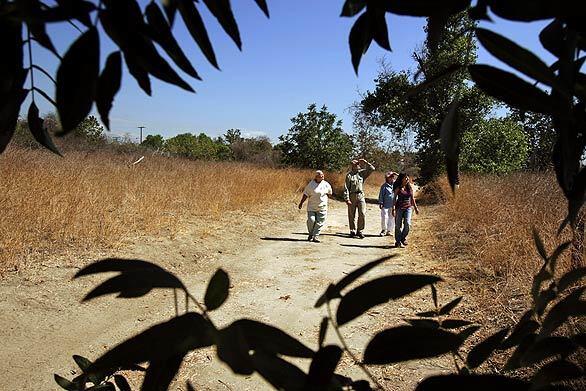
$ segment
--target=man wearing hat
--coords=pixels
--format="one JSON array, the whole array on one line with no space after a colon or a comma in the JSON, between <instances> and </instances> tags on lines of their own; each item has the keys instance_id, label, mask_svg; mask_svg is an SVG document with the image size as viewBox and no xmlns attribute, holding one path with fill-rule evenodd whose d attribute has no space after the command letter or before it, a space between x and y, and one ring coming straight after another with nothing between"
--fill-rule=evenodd
<instances>
[{"instance_id":1,"label":"man wearing hat","mask_svg":"<svg viewBox=\"0 0 586 391\"><path fill-rule=\"evenodd\" d=\"M379 193L378 201L381 212L381 229L380 236L389 236L393 234L395 226L395 219L392 213L394 199L393 186L398 174L392 171L390 171L385 174L385 183L382 184Z\"/></svg>"},{"instance_id":2,"label":"man wearing hat","mask_svg":"<svg viewBox=\"0 0 586 391\"><path fill-rule=\"evenodd\" d=\"M346 175L344 191L344 199L348 206L348 213L350 232L350 237L364 238L363 231L365 224L365 215L366 205L363 187L364 180L375 170L375 167L362 158L357 160L352 160L352 168ZM355 216L358 209L358 220L356 225ZM365 168L361 168L361 165L365 165Z\"/></svg>"}]
</instances>

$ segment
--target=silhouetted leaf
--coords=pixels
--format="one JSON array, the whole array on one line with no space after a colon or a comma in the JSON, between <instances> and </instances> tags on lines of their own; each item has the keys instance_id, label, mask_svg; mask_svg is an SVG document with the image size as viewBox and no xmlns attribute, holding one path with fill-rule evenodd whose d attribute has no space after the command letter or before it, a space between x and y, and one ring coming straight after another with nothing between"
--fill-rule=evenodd
<instances>
[{"instance_id":1,"label":"silhouetted leaf","mask_svg":"<svg viewBox=\"0 0 586 391\"><path fill-rule=\"evenodd\" d=\"M162 4L169 24L169 26L173 26L177 10L178 4L178 0L161 0Z\"/></svg>"},{"instance_id":2,"label":"silhouetted leaf","mask_svg":"<svg viewBox=\"0 0 586 391\"><path fill-rule=\"evenodd\" d=\"M207 32L202 19L192 0L178 0L178 8L184 22L188 30L195 41L200 48L207 59L214 67L219 69L213 48L208 36Z\"/></svg>"},{"instance_id":3,"label":"silhouetted leaf","mask_svg":"<svg viewBox=\"0 0 586 391\"><path fill-rule=\"evenodd\" d=\"M367 14L370 19L370 23L373 28L373 38L378 45L386 50L391 51L391 48L389 40L389 35L386 21L385 16L385 10L380 6L376 6L367 8Z\"/></svg>"},{"instance_id":4,"label":"silhouetted leaf","mask_svg":"<svg viewBox=\"0 0 586 391\"><path fill-rule=\"evenodd\" d=\"M439 314L435 311L427 311L425 312L421 312L416 314L417 316L422 317L437 317L438 315Z\"/></svg>"},{"instance_id":5,"label":"silhouetted leaf","mask_svg":"<svg viewBox=\"0 0 586 391\"><path fill-rule=\"evenodd\" d=\"M559 291L563 291L572 286L586 277L586 267L574 269L568 272L561 277L558 283L558 287Z\"/></svg>"},{"instance_id":6,"label":"silhouetted leaf","mask_svg":"<svg viewBox=\"0 0 586 391\"><path fill-rule=\"evenodd\" d=\"M318 346L321 348L325 339L328 327L329 321L328 317L324 317L321 322L320 325L318 337Z\"/></svg>"},{"instance_id":7,"label":"silhouetted leaf","mask_svg":"<svg viewBox=\"0 0 586 391\"><path fill-rule=\"evenodd\" d=\"M542 267L538 273L533 277L531 292L532 297L536 301L541 291L541 287L544 282L551 279L553 277L551 273L547 270L547 263L542 266Z\"/></svg>"},{"instance_id":8,"label":"silhouetted leaf","mask_svg":"<svg viewBox=\"0 0 586 391\"><path fill-rule=\"evenodd\" d=\"M482 46L494 56L508 65L541 83L558 88L559 85L555 79L555 75L543 61L530 51L518 45L514 42L494 32L481 28L476 28L476 35Z\"/></svg>"},{"instance_id":9,"label":"silhouetted leaf","mask_svg":"<svg viewBox=\"0 0 586 391\"><path fill-rule=\"evenodd\" d=\"M30 103L27 119L28 123L29 129L35 140L48 149L57 155L62 156L46 129L44 128L43 121L39 116L39 111L34 101Z\"/></svg>"},{"instance_id":10,"label":"silhouetted leaf","mask_svg":"<svg viewBox=\"0 0 586 391\"><path fill-rule=\"evenodd\" d=\"M558 360L546 364L534 374L531 380L534 387L536 388L553 383L575 379L579 378L584 376L584 371L579 367L577 365L564 360Z\"/></svg>"},{"instance_id":11,"label":"silhouetted leaf","mask_svg":"<svg viewBox=\"0 0 586 391\"><path fill-rule=\"evenodd\" d=\"M548 257L547 252L545 248L545 246L538 232L534 226L532 231L534 242L539 254L543 260L543 261L547 263Z\"/></svg>"},{"instance_id":12,"label":"silhouetted leaf","mask_svg":"<svg viewBox=\"0 0 586 391\"><path fill-rule=\"evenodd\" d=\"M440 324L437 320L433 319L404 319L406 322L413 326L418 327L440 328Z\"/></svg>"},{"instance_id":13,"label":"silhouetted leaf","mask_svg":"<svg viewBox=\"0 0 586 391\"><path fill-rule=\"evenodd\" d=\"M571 293L552 307L542 322L540 333L540 338L548 336L556 330L559 326L565 322L571 317L583 316L586 315L586 301L580 300L581 295L586 289L586 287L581 287L576 289Z\"/></svg>"},{"instance_id":14,"label":"silhouetted leaf","mask_svg":"<svg viewBox=\"0 0 586 391\"><path fill-rule=\"evenodd\" d=\"M516 348L505 364L504 366L504 370L514 370L525 366L521 363L521 359L535 341L536 339L536 334L531 333L526 335L521 339Z\"/></svg>"},{"instance_id":15,"label":"silhouetted leaf","mask_svg":"<svg viewBox=\"0 0 586 391\"><path fill-rule=\"evenodd\" d=\"M116 385L120 391L131 391L131 388L127 380L121 375L114 375L114 380Z\"/></svg>"},{"instance_id":16,"label":"silhouetted leaf","mask_svg":"<svg viewBox=\"0 0 586 391\"><path fill-rule=\"evenodd\" d=\"M75 391L79 388L76 385L67 379L60 376L56 374L54 374L54 379L57 384L62 388L69 391Z\"/></svg>"},{"instance_id":17,"label":"silhouetted leaf","mask_svg":"<svg viewBox=\"0 0 586 391\"><path fill-rule=\"evenodd\" d=\"M56 100L58 113L62 127L62 134L72 131L90 112L95 95L99 71L99 34L95 28L90 28L74 42L65 54L57 71Z\"/></svg>"},{"instance_id":18,"label":"silhouetted leaf","mask_svg":"<svg viewBox=\"0 0 586 391\"><path fill-rule=\"evenodd\" d=\"M168 390L170 384L177 373L182 362L185 354L182 353L177 355L169 357L165 359L152 361L148 367L142 384L141 391L153 391Z\"/></svg>"},{"instance_id":19,"label":"silhouetted leaf","mask_svg":"<svg viewBox=\"0 0 586 391\"><path fill-rule=\"evenodd\" d=\"M163 57L159 54L150 38L147 36L148 28L144 21L139 5L134 0L118 1L109 0L104 2L108 7L100 12L100 20L104 29L108 35L123 51L126 59L130 59L134 68L140 68L157 78L168 83L173 84L190 92L193 92L192 87L182 79Z\"/></svg>"},{"instance_id":20,"label":"silhouetted leaf","mask_svg":"<svg viewBox=\"0 0 586 391\"><path fill-rule=\"evenodd\" d=\"M27 91L22 88L27 78L28 70L23 69L23 57L22 22L0 16L0 53L2 53L2 61L0 61L0 153L3 152L13 136L20 111L21 105L27 95Z\"/></svg>"},{"instance_id":21,"label":"silhouetted leaf","mask_svg":"<svg viewBox=\"0 0 586 391\"><path fill-rule=\"evenodd\" d=\"M534 309L536 314L540 317L542 316L549 303L551 303L557 296L557 291L555 283L552 282L548 288L540 292L535 300L534 305Z\"/></svg>"},{"instance_id":22,"label":"silhouetted leaf","mask_svg":"<svg viewBox=\"0 0 586 391\"><path fill-rule=\"evenodd\" d=\"M530 389L529 384L521 380L500 375L488 374L460 375L454 373L449 375L441 375L429 377L425 379L416 386L416 391L433 391L456 390L475 390L479 391L486 390L516 390L521 391Z\"/></svg>"},{"instance_id":23,"label":"silhouetted leaf","mask_svg":"<svg viewBox=\"0 0 586 391\"><path fill-rule=\"evenodd\" d=\"M473 325L468 327L461 331L457 334L463 344L464 340L465 341L477 331L482 327L478 325Z\"/></svg>"},{"instance_id":24,"label":"silhouetted leaf","mask_svg":"<svg viewBox=\"0 0 586 391\"><path fill-rule=\"evenodd\" d=\"M195 389L191 384L189 381L186 383L187 391L195 391Z\"/></svg>"},{"instance_id":25,"label":"silhouetted leaf","mask_svg":"<svg viewBox=\"0 0 586 391\"><path fill-rule=\"evenodd\" d=\"M352 61L353 66L356 74L358 74L358 70L361 59L368 49L373 38L373 31L367 13L364 13L358 17L351 30L349 36L349 43Z\"/></svg>"},{"instance_id":26,"label":"silhouetted leaf","mask_svg":"<svg viewBox=\"0 0 586 391\"><path fill-rule=\"evenodd\" d=\"M368 344L364 352L364 364L386 364L418 359L434 357L456 350L460 346L462 341L458 335L452 333L441 329L435 328L404 326L387 329L377 334Z\"/></svg>"},{"instance_id":27,"label":"silhouetted leaf","mask_svg":"<svg viewBox=\"0 0 586 391\"><path fill-rule=\"evenodd\" d=\"M129 366L136 363L145 362L158 362L182 355L192 350L213 345L214 331L211 324L198 313L188 313L181 316L175 317L168 321L156 325L130 338L109 350L96 360L90 367L87 372L92 373Z\"/></svg>"},{"instance_id":28,"label":"silhouetted leaf","mask_svg":"<svg viewBox=\"0 0 586 391\"><path fill-rule=\"evenodd\" d=\"M251 348L244 335L242 328L237 324L234 323L219 331L216 344L218 358L229 366L234 373L242 375L251 375L254 371L253 366L249 352Z\"/></svg>"},{"instance_id":29,"label":"silhouetted leaf","mask_svg":"<svg viewBox=\"0 0 586 391\"><path fill-rule=\"evenodd\" d=\"M266 0L255 0L255 1L258 6L263 12L266 16L268 19L270 16L269 10L267 5Z\"/></svg>"},{"instance_id":30,"label":"silhouetted leaf","mask_svg":"<svg viewBox=\"0 0 586 391\"><path fill-rule=\"evenodd\" d=\"M135 79L140 87L149 97L152 93L151 85L149 76L147 71L140 67L132 57L125 54L124 58L129 72Z\"/></svg>"},{"instance_id":31,"label":"silhouetted leaf","mask_svg":"<svg viewBox=\"0 0 586 391\"><path fill-rule=\"evenodd\" d=\"M211 311L216 309L220 307L225 301L228 297L229 293L230 282L228 274L222 269L218 269L211 279L208 285L205 295L204 302L206 306L207 310Z\"/></svg>"},{"instance_id":32,"label":"silhouetted leaf","mask_svg":"<svg viewBox=\"0 0 586 391\"><path fill-rule=\"evenodd\" d=\"M508 333L508 328L505 328L488 337L473 347L468 354L466 360L467 366L472 369L476 368L486 361L490 356L499 346Z\"/></svg>"},{"instance_id":33,"label":"silhouetted leaf","mask_svg":"<svg viewBox=\"0 0 586 391\"><path fill-rule=\"evenodd\" d=\"M446 315L450 313L460 302L462 299L462 297L458 297L440 308L439 313L439 315Z\"/></svg>"},{"instance_id":34,"label":"silhouetted leaf","mask_svg":"<svg viewBox=\"0 0 586 391\"><path fill-rule=\"evenodd\" d=\"M167 23L159 7L156 3L152 2L147 7L145 12L149 26L152 32L152 39L156 41L166 52L173 61L185 72L189 75L197 79L202 80L186 56L173 35L170 27Z\"/></svg>"},{"instance_id":35,"label":"silhouetted leaf","mask_svg":"<svg viewBox=\"0 0 586 391\"><path fill-rule=\"evenodd\" d=\"M448 175L448 179L453 192L458 181L458 164L460 149L459 111L459 101L455 100L450 106L447 114L442 122L440 130L440 139L441 145L446 157L446 166Z\"/></svg>"},{"instance_id":36,"label":"silhouetted leaf","mask_svg":"<svg viewBox=\"0 0 586 391\"><path fill-rule=\"evenodd\" d=\"M563 49L564 30L563 23L559 20L554 20L546 26L539 34L539 39L543 47L555 56L559 58L561 55Z\"/></svg>"},{"instance_id":37,"label":"silhouetted leaf","mask_svg":"<svg viewBox=\"0 0 586 391\"><path fill-rule=\"evenodd\" d=\"M441 322L441 327L445 329L454 329L458 328L472 324L472 322L464 320L458 319L446 319Z\"/></svg>"},{"instance_id":38,"label":"silhouetted leaf","mask_svg":"<svg viewBox=\"0 0 586 391\"><path fill-rule=\"evenodd\" d=\"M317 308L324 304L327 300L339 297L342 290L348 286L353 282L373 268L377 266L383 262L389 260L395 256L387 256L378 259L374 261L368 263L354 270L341 279L341 280L334 285L330 285L326 291L317 301L314 307Z\"/></svg>"},{"instance_id":39,"label":"silhouetted leaf","mask_svg":"<svg viewBox=\"0 0 586 391\"><path fill-rule=\"evenodd\" d=\"M203 0L204 3L210 11L216 18L224 30L232 39L241 51L242 44L238 27L231 8L230 1L228 0Z\"/></svg>"},{"instance_id":40,"label":"silhouetted leaf","mask_svg":"<svg viewBox=\"0 0 586 391\"><path fill-rule=\"evenodd\" d=\"M118 51L110 54L107 59L106 64L98 80L96 98L96 106L100 115L100 117L107 129L110 129L109 114L112 107L112 103L116 94L120 89L122 73L122 64L121 53Z\"/></svg>"},{"instance_id":41,"label":"silhouetted leaf","mask_svg":"<svg viewBox=\"0 0 586 391\"><path fill-rule=\"evenodd\" d=\"M234 322L230 326L240 327L245 339L250 347L254 350L260 349L266 352L294 357L303 357L308 358L313 356L314 352L303 344L283 331L273 326L253 320L247 319L240 319Z\"/></svg>"},{"instance_id":42,"label":"silhouetted leaf","mask_svg":"<svg viewBox=\"0 0 586 391\"><path fill-rule=\"evenodd\" d=\"M468 11L468 16L473 20L481 20L488 21L492 22L492 20L488 14L487 9L487 4L488 3L480 1L482 2L478 2L475 6L469 8Z\"/></svg>"},{"instance_id":43,"label":"silhouetted leaf","mask_svg":"<svg viewBox=\"0 0 586 391\"><path fill-rule=\"evenodd\" d=\"M519 344L523 338L532 333L536 331L539 327L539 323L532 319L531 319L533 311L529 309L519 321L509 336L503 342L500 348L504 350L508 349Z\"/></svg>"},{"instance_id":44,"label":"silhouetted leaf","mask_svg":"<svg viewBox=\"0 0 586 391\"><path fill-rule=\"evenodd\" d=\"M549 337L538 340L529 348L521 358L521 362L523 365L528 366L542 361L553 356L560 355L563 357L567 357L577 349L577 347L569 338L565 337L553 336L555 337Z\"/></svg>"},{"instance_id":45,"label":"silhouetted leaf","mask_svg":"<svg viewBox=\"0 0 586 391\"><path fill-rule=\"evenodd\" d=\"M250 356L255 369L260 375L276 389L280 390L291 391L303 391L306 381L306 374L294 365L272 354L262 351L256 351Z\"/></svg>"},{"instance_id":46,"label":"silhouetted leaf","mask_svg":"<svg viewBox=\"0 0 586 391\"><path fill-rule=\"evenodd\" d=\"M77 272L74 278L78 278L87 275L108 272L121 272L121 274L111 278L99 285L84 297L83 302L103 295L119 292L117 297L126 298L143 296L156 288L176 288L185 290L185 286L176 276L162 268L152 263L140 260L121 259L109 258L94 263L84 268Z\"/></svg>"},{"instance_id":47,"label":"silhouetted leaf","mask_svg":"<svg viewBox=\"0 0 586 391\"><path fill-rule=\"evenodd\" d=\"M307 388L324 389L330 384L336 368L342 356L342 349L335 345L328 345L319 349L315 355L310 365L309 372L307 378Z\"/></svg>"},{"instance_id":48,"label":"silhouetted leaf","mask_svg":"<svg viewBox=\"0 0 586 391\"><path fill-rule=\"evenodd\" d=\"M341 12L341 17L350 17L354 16L360 12L366 7L367 1L365 0L346 0L344 3L343 8Z\"/></svg>"},{"instance_id":49,"label":"silhouetted leaf","mask_svg":"<svg viewBox=\"0 0 586 391\"><path fill-rule=\"evenodd\" d=\"M554 275L556 270L557 261L562 253L571 245L570 241L559 244L556 248L550 257L548 261L550 266L550 270Z\"/></svg>"},{"instance_id":50,"label":"silhouetted leaf","mask_svg":"<svg viewBox=\"0 0 586 391\"><path fill-rule=\"evenodd\" d=\"M343 296L337 309L336 318L339 325L345 324L359 316L374 306L385 303L390 300L400 298L418 290L425 286L442 280L439 277L430 275L406 274L398 274L383 277L369 281L353 289Z\"/></svg>"},{"instance_id":51,"label":"silhouetted leaf","mask_svg":"<svg viewBox=\"0 0 586 391\"><path fill-rule=\"evenodd\" d=\"M35 39L39 44L45 48L50 51L58 57L60 56L54 46L50 37L46 32L45 23L38 21L30 20L27 25L31 33Z\"/></svg>"},{"instance_id":52,"label":"silhouetted leaf","mask_svg":"<svg viewBox=\"0 0 586 391\"><path fill-rule=\"evenodd\" d=\"M387 12L390 12L398 15L415 16L425 16L427 17L443 13L450 14L454 14L464 10L470 5L470 0L445 0L441 2L426 0L397 0L385 2Z\"/></svg>"},{"instance_id":53,"label":"silhouetted leaf","mask_svg":"<svg viewBox=\"0 0 586 391\"><path fill-rule=\"evenodd\" d=\"M501 18L516 21L533 21L552 18L558 16L569 16L573 11L572 2L554 2L541 0L528 2L524 1L508 1L498 0L496 1L490 1L490 5L491 11Z\"/></svg>"},{"instance_id":54,"label":"silhouetted leaf","mask_svg":"<svg viewBox=\"0 0 586 391\"><path fill-rule=\"evenodd\" d=\"M586 348L586 333L580 333L578 334L577 334L572 337L572 341L576 344L582 347L582 348Z\"/></svg>"},{"instance_id":55,"label":"silhouetted leaf","mask_svg":"<svg viewBox=\"0 0 586 391\"><path fill-rule=\"evenodd\" d=\"M486 93L491 96L521 110L537 112L538 113L552 114L559 111L557 101L541 90L511 73L486 65L475 65L468 66L471 77L478 87Z\"/></svg>"},{"instance_id":56,"label":"silhouetted leaf","mask_svg":"<svg viewBox=\"0 0 586 391\"><path fill-rule=\"evenodd\" d=\"M77 355L73 355L73 359L81 370L84 372L89 368L92 363L91 361L84 357Z\"/></svg>"},{"instance_id":57,"label":"silhouetted leaf","mask_svg":"<svg viewBox=\"0 0 586 391\"><path fill-rule=\"evenodd\" d=\"M437 290L434 284L433 284L430 286L432 295L432 299L434 306L436 309L437 310L439 309L438 298Z\"/></svg>"},{"instance_id":58,"label":"silhouetted leaf","mask_svg":"<svg viewBox=\"0 0 586 391\"><path fill-rule=\"evenodd\" d=\"M98 384L100 385L95 385L84 390L87 391L116 391L114 384L110 382L106 382L108 383Z\"/></svg>"}]
</instances>

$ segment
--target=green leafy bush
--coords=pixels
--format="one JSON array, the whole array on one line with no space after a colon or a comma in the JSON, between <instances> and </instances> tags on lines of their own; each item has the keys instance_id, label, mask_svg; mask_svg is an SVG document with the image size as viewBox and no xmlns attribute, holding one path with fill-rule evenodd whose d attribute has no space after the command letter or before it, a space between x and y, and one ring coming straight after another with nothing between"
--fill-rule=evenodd
<instances>
[{"instance_id":1,"label":"green leafy bush","mask_svg":"<svg viewBox=\"0 0 586 391\"><path fill-rule=\"evenodd\" d=\"M523 169L527 160L528 146L525 134L521 125L508 118L494 118L481 121L472 129L464 133L462 142L461 163L462 170L480 173L493 174L506 174Z\"/></svg>"}]
</instances>

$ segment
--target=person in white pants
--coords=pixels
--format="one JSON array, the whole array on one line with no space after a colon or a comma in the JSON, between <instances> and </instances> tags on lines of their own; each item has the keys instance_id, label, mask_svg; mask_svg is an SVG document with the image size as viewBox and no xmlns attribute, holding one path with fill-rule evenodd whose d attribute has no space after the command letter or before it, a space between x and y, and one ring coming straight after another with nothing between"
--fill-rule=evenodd
<instances>
[{"instance_id":1,"label":"person in white pants","mask_svg":"<svg viewBox=\"0 0 586 391\"><path fill-rule=\"evenodd\" d=\"M393 235L395 226L395 219L392 215L393 204L394 200L393 185L397 177L397 173L390 171L385 174L385 183L382 184L379 193L378 201L381 212L381 229L380 236L389 236Z\"/></svg>"},{"instance_id":2,"label":"person in white pants","mask_svg":"<svg viewBox=\"0 0 586 391\"><path fill-rule=\"evenodd\" d=\"M307 215L308 241L319 243L319 235L325 223L327 215L328 199L332 194L332 188L330 184L324 180L324 173L320 170L316 170L314 179L305 187L301 200L297 208L301 209L305 201L308 200L307 209Z\"/></svg>"}]
</instances>

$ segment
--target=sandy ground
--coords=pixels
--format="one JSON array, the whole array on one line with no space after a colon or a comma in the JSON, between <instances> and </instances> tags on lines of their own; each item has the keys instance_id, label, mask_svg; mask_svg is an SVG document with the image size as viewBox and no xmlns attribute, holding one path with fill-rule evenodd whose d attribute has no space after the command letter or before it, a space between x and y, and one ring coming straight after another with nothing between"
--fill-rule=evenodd
<instances>
[{"instance_id":1,"label":"sandy ground","mask_svg":"<svg viewBox=\"0 0 586 391\"><path fill-rule=\"evenodd\" d=\"M139 238L120 252L89 255L83 258L44 260L34 269L4 278L0 285L0 337L3 342L0 354L0 390L57 390L52 373L72 378L78 370L71 359L73 353L93 359L122 340L174 315L173 294L168 291L157 291L139 299L120 299L104 297L80 305L80 299L104 277L70 281L80 266L105 256L145 259L157 263L178 275L196 297L202 297L209 278L218 267L223 267L231 276L230 297L221 309L211 314L216 326L227 325L238 318L251 318L280 327L313 349L317 347L318 329L325 310L312 307L329 282L335 282L360 265L386 255L397 253L397 257L368 273L361 281L391 273L432 273L436 265L423 243L436 212L433 207L422 208L422 213L415 217L409 247L395 250L391 237L378 237L380 218L377 204L368 204L366 238L362 240L347 237L346 205L333 200L320 244L306 242L305 211L274 209L269 209L252 214L231 213L224 222L195 222L165 238ZM199 390L256 390L271 389L259 376L238 377L217 359L213 349L194 351L188 355L171 390L184 390L186 378ZM386 327L398 324L416 312L431 309L429 289L376 308L341 329L351 349L359 355L373 335ZM428 375L453 369L450 357L372 369L387 390L407 390ZM366 377L345 355L336 372L358 379ZM449 291L440 289L440 301L447 302L459 293L452 284ZM295 364L307 371L308 360L294 360ZM330 330L326 342L336 343L335 334Z\"/></svg>"}]
</instances>

